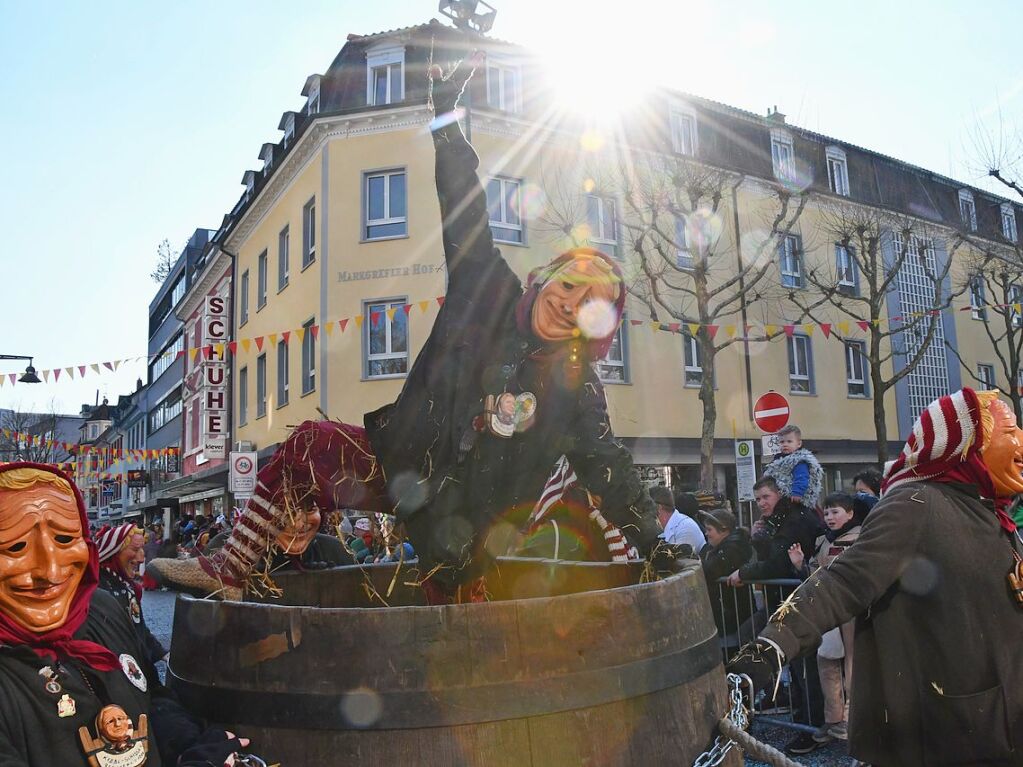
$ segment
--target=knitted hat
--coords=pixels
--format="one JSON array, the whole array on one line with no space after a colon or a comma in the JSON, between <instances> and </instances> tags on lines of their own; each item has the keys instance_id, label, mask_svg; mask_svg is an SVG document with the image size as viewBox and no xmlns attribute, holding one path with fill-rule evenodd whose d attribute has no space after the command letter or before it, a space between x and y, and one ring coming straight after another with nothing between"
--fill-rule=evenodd
<instances>
[{"instance_id":1,"label":"knitted hat","mask_svg":"<svg viewBox=\"0 0 1023 767\"><path fill-rule=\"evenodd\" d=\"M105 526L99 530L95 537L98 551L100 565L116 555L121 549L125 541L137 527L134 523L124 523L115 527Z\"/></svg>"}]
</instances>

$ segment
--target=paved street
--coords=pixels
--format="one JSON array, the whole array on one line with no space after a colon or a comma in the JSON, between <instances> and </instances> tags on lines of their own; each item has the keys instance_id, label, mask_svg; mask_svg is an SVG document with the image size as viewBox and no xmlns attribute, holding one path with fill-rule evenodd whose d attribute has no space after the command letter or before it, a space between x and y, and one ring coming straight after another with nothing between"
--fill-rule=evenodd
<instances>
[{"instance_id":1,"label":"paved street","mask_svg":"<svg viewBox=\"0 0 1023 767\"><path fill-rule=\"evenodd\" d=\"M172 629L175 599L177 595L173 592L167 591L145 591L143 597L143 611L147 625L159 641L169 648Z\"/></svg>"}]
</instances>

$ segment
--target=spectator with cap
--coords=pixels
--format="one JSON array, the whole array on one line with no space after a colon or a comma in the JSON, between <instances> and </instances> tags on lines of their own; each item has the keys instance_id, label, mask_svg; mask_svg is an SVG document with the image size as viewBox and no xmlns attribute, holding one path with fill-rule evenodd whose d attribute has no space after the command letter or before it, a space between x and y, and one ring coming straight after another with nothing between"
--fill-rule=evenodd
<instances>
[{"instance_id":1,"label":"spectator with cap","mask_svg":"<svg viewBox=\"0 0 1023 767\"><path fill-rule=\"evenodd\" d=\"M656 506L658 519L664 530L660 537L667 543L674 546L689 546L693 556L697 556L706 544L706 538L695 520L683 514L675 508L675 500L670 489L662 485L650 489L650 495Z\"/></svg>"},{"instance_id":2,"label":"spectator with cap","mask_svg":"<svg viewBox=\"0 0 1023 767\"><path fill-rule=\"evenodd\" d=\"M368 517L360 517L353 523L354 536L349 545L356 562L361 564L374 561L378 552L378 548L372 520Z\"/></svg>"},{"instance_id":3,"label":"spectator with cap","mask_svg":"<svg viewBox=\"0 0 1023 767\"><path fill-rule=\"evenodd\" d=\"M701 513L705 526L707 542L699 553L714 613L714 620L725 647L736 647L744 641L748 641L753 636L737 637L739 627L752 615L754 606L752 590L749 584L735 589L718 580L724 578L753 558L753 551L749 531L739 526L735 515L727 509L720 508Z\"/></svg>"}]
</instances>

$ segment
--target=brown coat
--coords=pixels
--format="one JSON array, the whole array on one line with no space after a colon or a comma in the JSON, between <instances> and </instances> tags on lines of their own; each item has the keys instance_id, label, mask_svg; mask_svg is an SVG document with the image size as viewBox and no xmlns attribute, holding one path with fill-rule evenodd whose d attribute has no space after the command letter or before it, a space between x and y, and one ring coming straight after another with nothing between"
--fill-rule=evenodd
<instances>
[{"instance_id":1,"label":"brown coat","mask_svg":"<svg viewBox=\"0 0 1023 767\"><path fill-rule=\"evenodd\" d=\"M990 502L980 499L974 487L934 483L910 483L897 488L880 501L864 524L858 541L827 567L816 572L794 593L792 603L777 610L763 636L779 644L787 660L818 647L821 633L856 616L855 660L850 715L850 753L874 765L941 767L945 765L1023 765L1023 610L1010 598L1006 577L1013 563L1010 539L999 525Z\"/></svg>"}]
</instances>

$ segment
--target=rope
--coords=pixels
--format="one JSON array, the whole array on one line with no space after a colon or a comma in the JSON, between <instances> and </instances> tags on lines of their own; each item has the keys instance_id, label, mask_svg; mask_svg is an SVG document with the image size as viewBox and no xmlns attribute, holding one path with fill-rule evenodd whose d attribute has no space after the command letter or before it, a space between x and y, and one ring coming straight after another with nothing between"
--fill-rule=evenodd
<instances>
[{"instance_id":1,"label":"rope","mask_svg":"<svg viewBox=\"0 0 1023 767\"><path fill-rule=\"evenodd\" d=\"M790 759L783 753L777 749L756 739L738 726L728 717L724 717L719 721L718 726L723 735L733 740L742 748L744 752L761 761L766 762L776 767L802 767L799 763Z\"/></svg>"}]
</instances>

